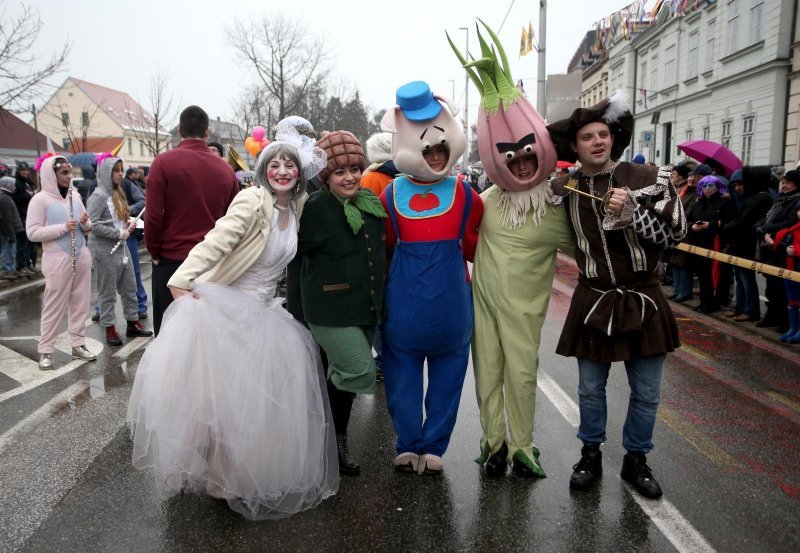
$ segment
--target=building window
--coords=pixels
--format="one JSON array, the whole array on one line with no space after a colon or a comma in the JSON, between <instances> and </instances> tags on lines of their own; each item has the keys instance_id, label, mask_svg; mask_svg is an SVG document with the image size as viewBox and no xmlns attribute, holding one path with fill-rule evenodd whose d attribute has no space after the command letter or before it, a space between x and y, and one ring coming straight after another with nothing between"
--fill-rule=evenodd
<instances>
[{"instance_id":1,"label":"building window","mask_svg":"<svg viewBox=\"0 0 800 553\"><path fill-rule=\"evenodd\" d=\"M750 44L754 44L762 40L762 30L763 12L764 4L763 0L754 0L750 12L750 16L749 20L750 24L749 35L749 40Z\"/></svg>"},{"instance_id":2,"label":"building window","mask_svg":"<svg viewBox=\"0 0 800 553\"><path fill-rule=\"evenodd\" d=\"M82 127L84 128L88 128L89 124L89 113L85 111L81 114Z\"/></svg>"},{"instance_id":3,"label":"building window","mask_svg":"<svg viewBox=\"0 0 800 553\"><path fill-rule=\"evenodd\" d=\"M669 87L675 84L677 79L676 70L676 45L672 45L665 49L665 68L664 88Z\"/></svg>"},{"instance_id":4,"label":"building window","mask_svg":"<svg viewBox=\"0 0 800 553\"><path fill-rule=\"evenodd\" d=\"M743 140L742 147L742 154L741 158L744 165L748 165L751 163L752 147L753 136L754 116L748 116L743 119L743 131L742 136Z\"/></svg>"},{"instance_id":5,"label":"building window","mask_svg":"<svg viewBox=\"0 0 800 553\"><path fill-rule=\"evenodd\" d=\"M658 56L654 56L651 58L650 81L650 94L659 91L658 76Z\"/></svg>"},{"instance_id":6,"label":"building window","mask_svg":"<svg viewBox=\"0 0 800 553\"><path fill-rule=\"evenodd\" d=\"M62 112L61 115L62 123L65 127L69 127L70 125L70 120L69 113Z\"/></svg>"},{"instance_id":7,"label":"building window","mask_svg":"<svg viewBox=\"0 0 800 553\"><path fill-rule=\"evenodd\" d=\"M642 61L641 65L640 74L640 88L646 92L647 92L647 86L646 82L647 72L647 65L646 61Z\"/></svg>"},{"instance_id":8,"label":"building window","mask_svg":"<svg viewBox=\"0 0 800 553\"><path fill-rule=\"evenodd\" d=\"M707 127L703 127L702 131L703 137L702 139L705 140L709 140L710 138L710 127L706 126Z\"/></svg>"},{"instance_id":9,"label":"building window","mask_svg":"<svg viewBox=\"0 0 800 553\"><path fill-rule=\"evenodd\" d=\"M144 156L145 155L144 148L144 144L141 140L139 143L140 149L140 156Z\"/></svg>"},{"instance_id":10,"label":"building window","mask_svg":"<svg viewBox=\"0 0 800 553\"><path fill-rule=\"evenodd\" d=\"M731 133L732 121L728 120L722 122L721 143L725 146L729 148L730 146Z\"/></svg>"},{"instance_id":11,"label":"building window","mask_svg":"<svg viewBox=\"0 0 800 553\"><path fill-rule=\"evenodd\" d=\"M64 149L68 151L72 148L72 141L68 138L64 138L63 142L64 146Z\"/></svg>"},{"instance_id":12,"label":"building window","mask_svg":"<svg viewBox=\"0 0 800 553\"><path fill-rule=\"evenodd\" d=\"M738 38L739 16L739 0L729 0L728 5L728 17L726 33L727 38L726 49L726 55L729 55L733 53L737 50Z\"/></svg>"},{"instance_id":13,"label":"building window","mask_svg":"<svg viewBox=\"0 0 800 553\"><path fill-rule=\"evenodd\" d=\"M690 141L693 140L693 130L691 129L687 129L686 132L686 141Z\"/></svg>"},{"instance_id":14,"label":"building window","mask_svg":"<svg viewBox=\"0 0 800 553\"><path fill-rule=\"evenodd\" d=\"M716 22L715 20L711 20L708 25L707 32L705 58L705 71L709 71L713 69L715 54L715 32Z\"/></svg>"},{"instance_id":15,"label":"building window","mask_svg":"<svg viewBox=\"0 0 800 553\"><path fill-rule=\"evenodd\" d=\"M133 146L132 139L130 138L128 138L128 151L129 155L133 155Z\"/></svg>"},{"instance_id":16,"label":"building window","mask_svg":"<svg viewBox=\"0 0 800 553\"><path fill-rule=\"evenodd\" d=\"M688 42L687 69L687 79L697 76L698 72L699 42L699 32L695 31L689 35Z\"/></svg>"}]
</instances>

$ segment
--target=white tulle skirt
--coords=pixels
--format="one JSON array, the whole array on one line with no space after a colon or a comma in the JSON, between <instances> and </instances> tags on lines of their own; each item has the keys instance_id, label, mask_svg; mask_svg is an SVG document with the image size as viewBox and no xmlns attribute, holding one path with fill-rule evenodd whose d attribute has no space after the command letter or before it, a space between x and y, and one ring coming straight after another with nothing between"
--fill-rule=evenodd
<instances>
[{"instance_id":1,"label":"white tulle skirt","mask_svg":"<svg viewBox=\"0 0 800 553\"><path fill-rule=\"evenodd\" d=\"M279 519L312 507L337 492L339 483L335 438L317 347L309 332L280 307L267 306L253 294L222 285L204 284L196 288L199 300L187 295L174 302L166 312L159 336L149 345L139 365L129 403L127 418L133 441L133 466L154 471L156 488L166 496L185 490L201 491L227 500L231 508L250 519Z\"/></svg>"}]
</instances>

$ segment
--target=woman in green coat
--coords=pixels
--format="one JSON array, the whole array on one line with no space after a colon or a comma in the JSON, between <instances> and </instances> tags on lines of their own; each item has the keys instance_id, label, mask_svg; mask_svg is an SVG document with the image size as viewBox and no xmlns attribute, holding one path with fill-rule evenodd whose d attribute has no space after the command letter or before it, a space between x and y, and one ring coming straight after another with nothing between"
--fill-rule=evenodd
<instances>
[{"instance_id":1,"label":"woman in green coat","mask_svg":"<svg viewBox=\"0 0 800 553\"><path fill-rule=\"evenodd\" d=\"M381 322L384 314L383 300L386 269L385 224L386 213L378 197L369 190L360 188L361 175L366 163L363 148L356 137L348 131L335 131L324 135L317 145L326 152L328 163L319 175L325 186L310 196L302 216L299 235L298 254L304 256L301 272L301 288L304 316L314 337L328 356L327 386L336 434L340 474L359 475L361 467L350 458L347 445L347 428L355 394L373 393L375 386L375 366L371 347L375 326Z\"/></svg>"}]
</instances>

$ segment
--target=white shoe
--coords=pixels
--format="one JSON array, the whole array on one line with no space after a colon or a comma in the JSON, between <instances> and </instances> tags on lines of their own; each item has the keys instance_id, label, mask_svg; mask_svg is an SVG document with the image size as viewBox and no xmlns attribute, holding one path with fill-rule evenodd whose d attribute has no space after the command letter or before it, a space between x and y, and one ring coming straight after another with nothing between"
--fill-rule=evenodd
<instances>
[{"instance_id":1,"label":"white shoe","mask_svg":"<svg viewBox=\"0 0 800 553\"><path fill-rule=\"evenodd\" d=\"M433 454L424 454L419 458L418 474L439 475L443 470L443 461L441 457Z\"/></svg>"},{"instance_id":2,"label":"white shoe","mask_svg":"<svg viewBox=\"0 0 800 553\"><path fill-rule=\"evenodd\" d=\"M72 357L89 361L93 361L96 360L96 355L92 353L84 346L78 346L72 348Z\"/></svg>"},{"instance_id":3,"label":"white shoe","mask_svg":"<svg viewBox=\"0 0 800 553\"><path fill-rule=\"evenodd\" d=\"M417 473L420 458L418 454L409 452L405 452L400 454L395 458L393 463L395 471L400 472Z\"/></svg>"},{"instance_id":4,"label":"white shoe","mask_svg":"<svg viewBox=\"0 0 800 553\"><path fill-rule=\"evenodd\" d=\"M40 359L38 365L41 370L53 370L53 365L51 355L53 354L41 354Z\"/></svg>"}]
</instances>

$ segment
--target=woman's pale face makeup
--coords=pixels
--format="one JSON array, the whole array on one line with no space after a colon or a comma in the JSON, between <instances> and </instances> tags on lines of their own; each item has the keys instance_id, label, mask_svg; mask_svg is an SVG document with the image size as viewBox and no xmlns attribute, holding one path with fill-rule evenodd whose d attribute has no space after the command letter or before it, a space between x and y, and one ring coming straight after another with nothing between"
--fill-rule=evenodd
<instances>
[{"instance_id":1,"label":"woman's pale face makeup","mask_svg":"<svg viewBox=\"0 0 800 553\"><path fill-rule=\"evenodd\" d=\"M288 198L298 179L299 173L299 169L294 161L285 157L275 157L269 163L267 167L267 179L270 186L277 196Z\"/></svg>"},{"instance_id":2,"label":"woman's pale face makeup","mask_svg":"<svg viewBox=\"0 0 800 553\"><path fill-rule=\"evenodd\" d=\"M703 193L705 197L709 197L718 191L718 187L714 185L704 185L703 189Z\"/></svg>"},{"instance_id":3,"label":"woman's pale face makeup","mask_svg":"<svg viewBox=\"0 0 800 553\"><path fill-rule=\"evenodd\" d=\"M360 189L360 184L362 173L361 167L357 165L346 167L340 167L335 170L328 176L327 183L331 191L338 196L346 198L352 198L357 194Z\"/></svg>"},{"instance_id":4,"label":"woman's pale face makeup","mask_svg":"<svg viewBox=\"0 0 800 553\"><path fill-rule=\"evenodd\" d=\"M57 185L62 188L68 188L70 185L72 176L70 164L62 161L59 167L55 168L55 172L57 181Z\"/></svg>"}]
</instances>

